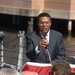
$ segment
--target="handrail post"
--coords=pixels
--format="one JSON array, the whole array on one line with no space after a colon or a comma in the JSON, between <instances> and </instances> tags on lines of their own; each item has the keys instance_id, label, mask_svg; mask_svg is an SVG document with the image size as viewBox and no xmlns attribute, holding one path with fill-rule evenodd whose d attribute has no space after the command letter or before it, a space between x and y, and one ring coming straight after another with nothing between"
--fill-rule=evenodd
<instances>
[{"instance_id":1,"label":"handrail post","mask_svg":"<svg viewBox=\"0 0 75 75\"><path fill-rule=\"evenodd\" d=\"M24 37L25 31L19 31L19 36L18 34L19 40L19 48L18 61L18 65L17 69L19 70L22 66L23 62L23 49L24 43L24 39L25 35Z\"/></svg>"},{"instance_id":2,"label":"handrail post","mask_svg":"<svg viewBox=\"0 0 75 75\"><path fill-rule=\"evenodd\" d=\"M4 47L3 42L4 34L2 30L0 33L0 35L1 39L2 37L0 45L1 53L1 66L3 66L4 62Z\"/></svg>"}]
</instances>

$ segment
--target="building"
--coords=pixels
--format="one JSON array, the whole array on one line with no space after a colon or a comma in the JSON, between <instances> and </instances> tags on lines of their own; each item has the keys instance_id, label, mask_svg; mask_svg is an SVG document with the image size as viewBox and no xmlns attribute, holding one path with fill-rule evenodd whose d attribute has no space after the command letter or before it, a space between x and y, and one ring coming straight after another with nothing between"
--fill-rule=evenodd
<instances>
[{"instance_id":1,"label":"building","mask_svg":"<svg viewBox=\"0 0 75 75\"><path fill-rule=\"evenodd\" d=\"M75 19L75 0L55 0L57 1L53 0L0 0L0 12L1 16L0 14L1 19L0 20L1 24L0 28L4 28L2 27L9 28L13 28L22 29L22 27L27 29L27 25L29 20L31 19L29 18L37 17L38 14L42 12L48 12L51 16L52 18L60 20L58 19L61 19L66 20L66 22L63 23L64 22L59 21L61 22L61 24L64 23L62 24L66 23L67 25L69 20L71 21L72 19L73 21L72 25L73 24L75 23L74 21ZM5 25L7 23L10 25ZM7 19L8 19L9 18L9 20L4 20ZM6 22L4 25L4 21ZM27 21L24 23L22 22ZM6 17L4 16L5 14L6 16ZM67 27L66 25L65 29ZM74 25L73 29L75 27ZM9 17L7 17L8 15Z\"/></svg>"}]
</instances>

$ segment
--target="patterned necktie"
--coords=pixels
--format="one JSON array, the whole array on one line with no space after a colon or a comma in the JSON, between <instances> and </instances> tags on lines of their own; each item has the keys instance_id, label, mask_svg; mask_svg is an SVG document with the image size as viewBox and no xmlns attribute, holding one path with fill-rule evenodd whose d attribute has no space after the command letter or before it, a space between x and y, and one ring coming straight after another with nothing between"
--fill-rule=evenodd
<instances>
[{"instance_id":1,"label":"patterned necktie","mask_svg":"<svg viewBox=\"0 0 75 75\"><path fill-rule=\"evenodd\" d=\"M48 44L45 48L45 50L46 60L48 63ZM47 35L45 35L44 38L45 39L48 41L47 39Z\"/></svg>"},{"instance_id":2,"label":"patterned necktie","mask_svg":"<svg viewBox=\"0 0 75 75\"><path fill-rule=\"evenodd\" d=\"M48 44L45 48L46 49L45 52L47 56L48 53ZM47 35L46 36L45 34L44 39L46 39L48 43L48 41L46 37L48 36Z\"/></svg>"},{"instance_id":3,"label":"patterned necktie","mask_svg":"<svg viewBox=\"0 0 75 75\"><path fill-rule=\"evenodd\" d=\"M48 44L45 48L46 60L47 62L51 62L51 58L50 54L48 50ZM47 36L49 35L45 35L44 38L45 39L47 40L48 43Z\"/></svg>"}]
</instances>

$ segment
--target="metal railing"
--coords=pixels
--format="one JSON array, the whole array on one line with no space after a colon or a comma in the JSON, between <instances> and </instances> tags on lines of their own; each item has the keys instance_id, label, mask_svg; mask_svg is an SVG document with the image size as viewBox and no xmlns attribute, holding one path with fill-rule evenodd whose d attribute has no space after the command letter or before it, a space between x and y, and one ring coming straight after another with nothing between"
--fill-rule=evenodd
<instances>
[{"instance_id":1,"label":"metal railing","mask_svg":"<svg viewBox=\"0 0 75 75\"><path fill-rule=\"evenodd\" d=\"M4 66L9 66L15 69L19 70L22 66L24 63L28 61L28 58L24 55L26 55L25 52L25 31L19 31L19 33L15 32L17 33L14 34L10 32L11 33L7 32L5 34L6 36L4 38L1 42L0 45L0 63L1 61L0 65L1 67Z\"/></svg>"}]
</instances>

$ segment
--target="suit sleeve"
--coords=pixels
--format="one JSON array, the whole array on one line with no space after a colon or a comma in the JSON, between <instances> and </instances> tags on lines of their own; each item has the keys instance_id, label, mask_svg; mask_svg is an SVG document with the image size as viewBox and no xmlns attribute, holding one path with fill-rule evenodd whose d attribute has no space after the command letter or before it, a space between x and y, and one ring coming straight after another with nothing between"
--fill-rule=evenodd
<instances>
[{"instance_id":1,"label":"suit sleeve","mask_svg":"<svg viewBox=\"0 0 75 75\"><path fill-rule=\"evenodd\" d=\"M35 58L36 54L35 50L35 46L31 37L27 36L26 37L26 55L30 60L31 58L31 60Z\"/></svg>"}]
</instances>

